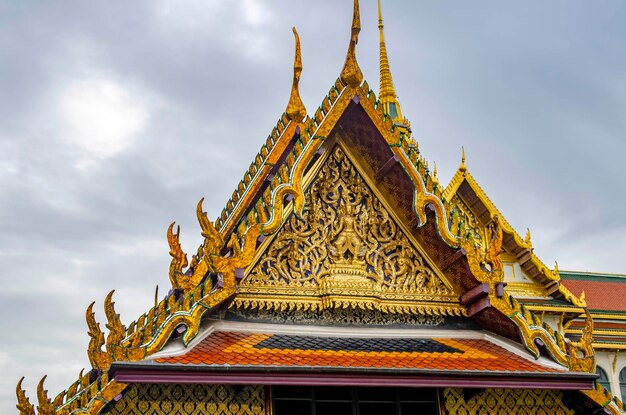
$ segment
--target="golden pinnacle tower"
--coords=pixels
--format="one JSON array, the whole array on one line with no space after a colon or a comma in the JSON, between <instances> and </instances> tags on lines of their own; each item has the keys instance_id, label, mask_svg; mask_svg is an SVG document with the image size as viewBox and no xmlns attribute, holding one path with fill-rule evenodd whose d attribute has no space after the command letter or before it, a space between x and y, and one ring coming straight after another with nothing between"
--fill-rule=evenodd
<instances>
[{"instance_id":1,"label":"golden pinnacle tower","mask_svg":"<svg viewBox=\"0 0 626 415\"><path fill-rule=\"evenodd\" d=\"M380 79L379 100L383 105L385 112L392 120L395 126L401 127L401 132L410 133L410 124L408 120L403 117L399 101L398 100L393 83L386 46L384 35L384 28L382 16L381 4L380 0L378 0L378 22L380 50Z\"/></svg>"}]
</instances>

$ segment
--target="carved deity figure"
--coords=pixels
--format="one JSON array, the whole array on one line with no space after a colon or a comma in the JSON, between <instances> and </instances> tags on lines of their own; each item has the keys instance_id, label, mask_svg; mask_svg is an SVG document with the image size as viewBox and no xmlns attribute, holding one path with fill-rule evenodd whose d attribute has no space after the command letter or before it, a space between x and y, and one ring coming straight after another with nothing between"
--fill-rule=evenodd
<instances>
[{"instance_id":1,"label":"carved deity figure","mask_svg":"<svg viewBox=\"0 0 626 415\"><path fill-rule=\"evenodd\" d=\"M351 264L364 264L363 258L365 249L362 238L359 234L357 227L357 219L355 210L353 205L349 204L344 204L341 209L342 213L340 216L340 224L335 233L339 236L332 242L331 251L332 255L340 262Z\"/></svg>"}]
</instances>

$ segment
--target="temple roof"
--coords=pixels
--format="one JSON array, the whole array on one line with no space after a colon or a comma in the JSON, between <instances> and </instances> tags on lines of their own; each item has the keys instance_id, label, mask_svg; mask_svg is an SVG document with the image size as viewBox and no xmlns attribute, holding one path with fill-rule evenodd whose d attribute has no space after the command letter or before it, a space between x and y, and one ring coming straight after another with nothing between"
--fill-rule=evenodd
<instances>
[{"instance_id":1,"label":"temple roof","mask_svg":"<svg viewBox=\"0 0 626 415\"><path fill-rule=\"evenodd\" d=\"M562 282L575 295L583 296L594 319L593 344L596 349L611 350L626 350L626 304L624 300L626 296L626 275L572 271L560 271ZM582 322L578 319L572 322L567 328L566 332L571 338L576 339L580 338Z\"/></svg>"},{"instance_id":2,"label":"temple roof","mask_svg":"<svg viewBox=\"0 0 626 415\"><path fill-rule=\"evenodd\" d=\"M263 371L266 383L289 383L284 375L305 372L316 377L318 384L336 384L338 374L351 374L353 384L372 380L372 376L386 376L387 383L402 385L469 385L486 387L493 384L495 377L502 383L502 376L506 374L508 387L547 384L565 389L587 387L593 374L572 372L546 358L535 359L528 355L520 345L483 331L463 330L352 327L348 329L335 327L264 324L217 320L205 326L205 333L188 348L173 346L137 364L115 363L112 370L116 377L126 382L135 382L140 379L147 380L148 372L158 373L168 380L177 372L183 377L187 373L204 373L209 378L222 371L237 372L239 381L244 382L247 376ZM301 381L311 383L306 375ZM151 378L158 381L158 375Z\"/></svg>"},{"instance_id":3,"label":"temple roof","mask_svg":"<svg viewBox=\"0 0 626 415\"><path fill-rule=\"evenodd\" d=\"M486 227L493 222L497 222L501 228L503 233L502 247L504 251L519 263L524 273L533 281L544 287L546 294L562 299L574 307L572 313L580 313L580 308L585 306L584 298L579 298L571 293L566 285L562 284L559 275L558 264L552 269L545 265L534 252L529 229L523 239L499 210L467 168L464 148L461 163L457 171L444 191L443 196L448 202L459 207L463 213L469 214L475 226Z\"/></svg>"},{"instance_id":4,"label":"temple roof","mask_svg":"<svg viewBox=\"0 0 626 415\"><path fill-rule=\"evenodd\" d=\"M562 283L575 295L580 296L584 293L584 297L590 310L596 311L626 313L626 303L624 300L626 297L626 275L591 273L565 271L560 272Z\"/></svg>"},{"instance_id":5,"label":"temple roof","mask_svg":"<svg viewBox=\"0 0 626 415\"><path fill-rule=\"evenodd\" d=\"M172 223L167 233L172 259L170 269L171 291L150 310L125 327L115 310L111 292L105 300L106 338L90 305L86 314L90 339L88 353L93 370L55 397L53 406L64 412L87 406L98 408L116 396L132 379L133 371L187 367L222 370L218 382L235 382L234 368L246 369L260 379L268 369L292 367L375 372L382 370L409 371L428 380L434 372L442 375L505 374L512 387L529 387L520 379L549 377L558 382L546 387L590 389L596 359L591 344L592 318L586 313L579 343L573 344L506 291L501 255L504 246L550 282L558 282L558 274L546 269L504 219L484 222L490 236L479 245L470 233L475 226L455 219L448 199L407 131L397 127L363 77L355 56L360 28L360 8L355 0L348 52L341 74L313 115L308 117L297 92L302 66L297 32L292 92L287 109L216 221L209 221L200 199L196 211L204 241L189 262ZM324 335L308 327L295 335L289 319L312 313L315 319L329 314L331 320L347 312L375 313L388 321L409 320L445 322L447 318L473 322L473 333L413 331L410 324L402 324L402 330L337 327ZM225 319L227 311L283 318L283 328L248 322L245 330L233 322L210 323L209 317ZM469 172L454 180L452 193L474 190L467 187ZM38 396L43 408L52 405L41 384ZM25 409L30 405L18 383L18 400ZM447 377L447 385L463 386ZM482 201L485 212L494 206ZM567 290L557 289L570 301Z\"/></svg>"}]
</instances>

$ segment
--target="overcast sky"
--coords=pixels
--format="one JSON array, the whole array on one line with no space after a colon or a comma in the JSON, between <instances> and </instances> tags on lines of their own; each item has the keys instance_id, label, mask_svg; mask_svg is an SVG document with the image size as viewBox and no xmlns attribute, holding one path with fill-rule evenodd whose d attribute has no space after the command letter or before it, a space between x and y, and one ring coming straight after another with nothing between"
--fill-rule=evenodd
<instances>
[{"instance_id":1,"label":"overcast sky","mask_svg":"<svg viewBox=\"0 0 626 415\"><path fill-rule=\"evenodd\" d=\"M202 240L195 216L195 204L203 196L210 217L216 217L285 108L292 79L293 47L292 24L299 29L303 52L302 97L311 115L341 71L349 36L352 1L172 0L118 1L30 1L0 0L0 230L1 289L0 413L15 413L15 384L23 374L32 402L36 402L35 384L43 374L49 374L47 385L52 397L74 381L81 367L87 367L85 309L95 299L98 320L105 323L101 305L107 292L115 287L117 307L126 325L150 307L156 283L164 293L169 287L166 230L172 219L180 222L184 250L192 253ZM561 269L626 273L626 199L624 195L626 139L626 2L620 1L410 1L386 0L383 5L390 62L399 99L425 157L438 165L440 181L447 184L460 162L460 146L465 145L469 170L520 234L531 228L536 253L551 267L557 259ZM357 55L367 81L378 90L378 40L375 0L362 0L362 29Z\"/></svg>"}]
</instances>

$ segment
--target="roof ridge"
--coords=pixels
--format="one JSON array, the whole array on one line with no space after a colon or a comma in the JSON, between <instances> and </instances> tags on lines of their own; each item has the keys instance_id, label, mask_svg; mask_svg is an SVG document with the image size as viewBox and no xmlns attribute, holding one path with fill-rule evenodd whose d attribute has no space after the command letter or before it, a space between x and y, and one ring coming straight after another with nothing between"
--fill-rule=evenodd
<instances>
[{"instance_id":1,"label":"roof ridge","mask_svg":"<svg viewBox=\"0 0 626 415\"><path fill-rule=\"evenodd\" d=\"M449 203L451 198L457 191L463 182L466 181L474 191L476 195L490 212L492 216L497 216L497 219L504 231L512 235L515 242L519 247L528 250L530 254L530 259L544 277L550 281L560 282L560 272L557 265L553 270L547 267L543 261L535 254L530 240L522 239L515 229L507 220L467 168L463 162L444 191L445 198ZM582 298L578 298L562 284L559 283L558 290L563 296L563 297L577 306L586 306L585 302Z\"/></svg>"}]
</instances>

